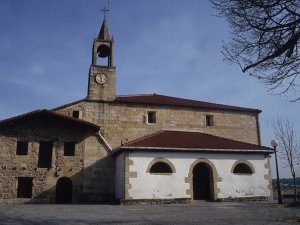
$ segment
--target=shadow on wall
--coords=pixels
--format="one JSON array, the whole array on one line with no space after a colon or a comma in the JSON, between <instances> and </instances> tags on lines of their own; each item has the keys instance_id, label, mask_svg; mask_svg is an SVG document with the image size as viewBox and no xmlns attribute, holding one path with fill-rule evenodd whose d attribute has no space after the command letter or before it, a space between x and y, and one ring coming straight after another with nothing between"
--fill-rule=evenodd
<instances>
[{"instance_id":1,"label":"shadow on wall","mask_svg":"<svg viewBox=\"0 0 300 225\"><path fill-rule=\"evenodd\" d=\"M2 192L3 203L56 203L60 204L69 203L98 202L109 202L113 203L115 200L115 187L114 183L115 173L115 159L109 155L99 160L95 163L74 173L74 171L68 171L73 173L72 177L67 175L69 174L61 171L58 174L55 168L46 169L42 168L37 168L37 173L40 171L44 171L45 176L43 180L40 180L33 175L32 177L25 177L21 175L15 177L16 182L11 195L6 195ZM31 179L32 185L32 198L27 198L23 196L18 196L20 193L18 182L19 178L27 178ZM43 185L51 180L53 184ZM102 165L110 165L104 167Z\"/></svg>"},{"instance_id":2,"label":"shadow on wall","mask_svg":"<svg viewBox=\"0 0 300 225\"><path fill-rule=\"evenodd\" d=\"M115 197L115 158L110 155L110 150L106 148L104 144L97 134L99 127L90 125L51 115L52 114L35 114L0 126L0 203L68 203L112 201ZM64 150L65 143L76 143L73 156L66 156ZM18 142L27 143L26 155L17 154ZM40 154L41 150L41 146L49 146L45 149L50 149L50 154Z\"/></svg>"}]
</instances>

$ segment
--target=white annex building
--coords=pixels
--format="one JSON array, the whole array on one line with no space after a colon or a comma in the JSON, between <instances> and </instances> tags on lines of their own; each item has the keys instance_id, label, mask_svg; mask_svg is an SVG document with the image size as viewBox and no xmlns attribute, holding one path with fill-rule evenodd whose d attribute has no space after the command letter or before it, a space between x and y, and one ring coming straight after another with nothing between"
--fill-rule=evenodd
<instances>
[{"instance_id":1,"label":"white annex building","mask_svg":"<svg viewBox=\"0 0 300 225\"><path fill-rule=\"evenodd\" d=\"M92 62L87 76L88 80L87 96L80 100L50 110L42 109L0 121L0 203L44 202L55 203L118 201L122 204L151 203L184 203L199 199L215 201L240 201L269 200L272 196L272 187L269 155L275 152L272 148L261 146L259 118L260 110L241 107L217 104L156 94L124 95L116 95L117 74L114 64L114 39L109 36L105 19L98 36L94 39L92 53ZM107 65L100 65L96 62L98 57L107 59Z\"/></svg>"},{"instance_id":2,"label":"white annex building","mask_svg":"<svg viewBox=\"0 0 300 225\"><path fill-rule=\"evenodd\" d=\"M148 199L172 199L183 200L198 199L226 201L265 200L270 196L271 184L269 178L270 167L268 154L273 153L269 148L252 145L206 134L201 132L171 131L162 130L133 141L127 143L113 151L113 155L116 155L116 198L121 199L138 199L138 202Z\"/></svg>"}]
</instances>

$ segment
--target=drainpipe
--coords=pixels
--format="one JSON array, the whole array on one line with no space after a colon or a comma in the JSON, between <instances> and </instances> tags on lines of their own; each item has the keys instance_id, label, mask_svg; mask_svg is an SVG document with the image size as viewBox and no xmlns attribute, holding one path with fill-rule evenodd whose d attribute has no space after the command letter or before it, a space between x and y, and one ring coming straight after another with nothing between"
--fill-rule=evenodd
<instances>
[{"instance_id":1,"label":"drainpipe","mask_svg":"<svg viewBox=\"0 0 300 225\"><path fill-rule=\"evenodd\" d=\"M260 127L259 112L257 112L256 115L256 121L257 131L258 145L261 145L261 136Z\"/></svg>"},{"instance_id":2,"label":"drainpipe","mask_svg":"<svg viewBox=\"0 0 300 225\"><path fill-rule=\"evenodd\" d=\"M98 133L100 137L105 144L109 149L111 152L112 150L112 149L109 144L108 144L104 138L101 134L100 132L101 128Z\"/></svg>"}]
</instances>

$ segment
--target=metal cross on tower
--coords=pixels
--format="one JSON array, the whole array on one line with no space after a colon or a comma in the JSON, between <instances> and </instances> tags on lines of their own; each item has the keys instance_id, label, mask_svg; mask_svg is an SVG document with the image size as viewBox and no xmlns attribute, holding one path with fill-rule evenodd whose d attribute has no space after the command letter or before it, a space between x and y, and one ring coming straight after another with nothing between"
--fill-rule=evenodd
<instances>
[{"instance_id":1,"label":"metal cross on tower","mask_svg":"<svg viewBox=\"0 0 300 225\"><path fill-rule=\"evenodd\" d=\"M104 20L105 18L108 24L108 12L110 11L109 8L109 4L110 0L108 0L108 8L107 10L105 6L103 9L100 10L104 12ZM106 14L107 12L107 16Z\"/></svg>"}]
</instances>

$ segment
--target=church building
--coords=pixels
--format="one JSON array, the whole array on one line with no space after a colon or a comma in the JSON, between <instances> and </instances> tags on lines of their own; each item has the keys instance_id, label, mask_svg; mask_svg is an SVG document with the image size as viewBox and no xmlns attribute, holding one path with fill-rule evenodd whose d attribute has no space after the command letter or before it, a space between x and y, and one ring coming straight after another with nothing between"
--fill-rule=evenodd
<instances>
[{"instance_id":1,"label":"church building","mask_svg":"<svg viewBox=\"0 0 300 225\"><path fill-rule=\"evenodd\" d=\"M124 95L116 95L116 68L114 64L114 40L109 34L105 19L98 36L93 39L92 60L88 76L88 89L86 98L52 109L41 109L0 121L0 203L67 203L117 201L123 204L154 203L187 203L194 200L223 201L243 201L268 200L272 198L272 187L269 155L274 153L273 149L261 145L259 117L261 110L227 105L217 104L156 94ZM97 58L107 59L105 65L98 65Z\"/></svg>"}]
</instances>

